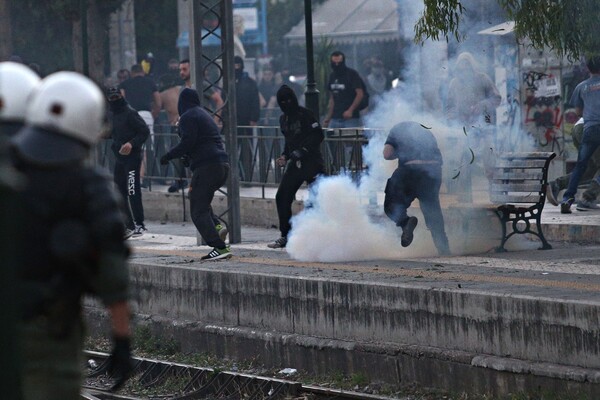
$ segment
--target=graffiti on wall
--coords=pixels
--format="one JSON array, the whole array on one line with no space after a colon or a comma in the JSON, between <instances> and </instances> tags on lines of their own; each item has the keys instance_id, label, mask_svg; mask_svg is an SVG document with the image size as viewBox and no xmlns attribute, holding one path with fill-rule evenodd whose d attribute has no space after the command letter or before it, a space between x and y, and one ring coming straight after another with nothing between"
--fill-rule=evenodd
<instances>
[{"instance_id":1,"label":"graffiti on wall","mask_svg":"<svg viewBox=\"0 0 600 400\"><path fill-rule=\"evenodd\" d=\"M537 146L544 151L553 151L562 156L564 140L562 126L563 128L563 102L561 91L560 75L551 71L544 72L534 71L524 71L522 74L522 89L524 90L523 105L523 121L524 127L536 142Z\"/></svg>"}]
</instances>

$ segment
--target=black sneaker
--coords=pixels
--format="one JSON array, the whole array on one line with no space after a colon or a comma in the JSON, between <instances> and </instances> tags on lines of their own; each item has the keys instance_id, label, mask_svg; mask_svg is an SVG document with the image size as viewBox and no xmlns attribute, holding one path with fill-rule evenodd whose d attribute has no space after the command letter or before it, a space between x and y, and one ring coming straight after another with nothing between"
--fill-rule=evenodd
<instances>
[{"instance_id":1,"label":"black sneaker","mask_svg":"<svg viewBox=\"0 0 600 400\"><path fill-rule=\"evenodd\" d=\"M287 237L280 237L280 238L276 240L272 243L268 243L270 244L266 245L270 248L285 248L287 244Z\"/></svg>"},{"instance_id":2,"label":"black sneaker","mask_svg":"<svg viewBox=\"0 0 600 400\"><path fill-rule=\"evenodd\" d=\"M132 235L132 237L139 237L143 235L147 230L144 225L136 225L134 231Z\"/></svg>"},{"instance_id":3,"label":"black sneaker","mask_svg":"<svg viewBox=\"0 0 600 400\"><path fill-rule=\"evenodd\" d=\"M205 256L201 257L201 260L212 260L227 259L233 256L229 245L224 248L222 249L215 248Z\"/></svg>"},{"instance_id":4,"label":"black sneaker","mask_svg":"<svg viewBox=\"0 0 600 400\"><path fill-rule=\"evenodd\" d=\"M418 223L418 219L415 217L409 217L408 219L402 228L403 229L401 237L401 245L404 247L408 247L412 243L413 239L413 234L416 227Z\"/></svg>"},{"instance_id":5,"label":"black sneaker","mask_svg":"<svg viewBox=\"0 0 600 400\"><path fill-rule=\"evenodd\" d=\"M546 192L546 198L551 205L558 206L559 204L558 200L558 195L560 190L556 181L552 181L547 185Z\"/></svg>"},{"instance_id":6,"label":"black sneaker","mask_svg":"<svg viewBox=\"0 0 600 400\"><path fill-rule=\"evenodd\" d=\"M563 201L560 205L560 210L561 214L568 214L572 213L571 208L571 206L574 202L574 198L570 198L568 199Z\"/></svg>"}]
</instances>

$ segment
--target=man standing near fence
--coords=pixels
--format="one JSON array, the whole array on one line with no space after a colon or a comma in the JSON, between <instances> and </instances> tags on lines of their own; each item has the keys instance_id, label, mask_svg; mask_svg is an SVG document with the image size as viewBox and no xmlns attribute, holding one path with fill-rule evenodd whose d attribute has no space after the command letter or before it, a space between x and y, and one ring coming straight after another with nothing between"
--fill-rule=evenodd
<instances>
[{"instance_id":1,"label":"man standing near fence","mask_svg":"<svg viewBox=\"0 0 600 400\"><path fill-rule=\"evenodd\" d=\"M107 94L110 107L112 127L111 136L113 141L111 147L115 155L114 181L124 200L127 219L125 233L125 238L141 236L146 230L144 223L144 214L140 184L140 174L143 146L149 135L149 130L145 122L140 116L127 102L122 96L118 88L109 88Z\"/></svg>"},{"instance_id":2,"label":"man standing near fence","mask_svg":"<svg viewBox=\"0 0 600 400\"><path fill-rule=\"evenodd\" d=\"M234 56L236 98L236 114L238 126L256 126L260 118L260 99L258 87L256 81L249 76L244 70L244 60L238 56ZM240 180L248 182L252 181L253 163L253 128L238 128L238 141L240 152L240 163L241 171Z\"/></svg>"},{"instance_id":3,"label":"man standing near fence","mask_svg":"<svg viewBox=\"0 0 600 400\"><path fill-rule=\"evenodd\" d=\"M286 167L276 195L276 202L279 220L279 228L282 236L267 246L271 248L283 248L287 246L288 234L291 229L292 205L296 193L304 182L313 183L318 176L324 172L324 161L321 153L320 146L324 138L322 128L310 110L299 106L297 97L292 88L284 85L277 91L277 101L280 108L283 113L280 117L280 127L285 139L284 152L276 161L280 167Z\"/></svg>"},{"instance_id":4,"label":"man standing near fence","mask_svg":"<svg viewBox=\"0 0 600 400\"><path fill-rule=\"evenodd\" d=\"M323 126L331 128L349 128L361 126L359 107L365 94L363 81L357 71L346 66L345 61L345 56L341 51L336 51L331 54L330 59L332 71L330 75L328 84L329 98L327 114L323 122Z\"/></svg>"},{"instance_id":5,"label":"man standing near fence","mask_svg":"<svg viewBox=\"0 0 600 400\"><path fill-rule=\"evenodd\" d=\"M403 122L396 125L391 129L384 146L383 157L387 160L398 159L398 166L387 182L385 190L384 211L389 218L402 228L401 245L406 248L412 243L414 231L418 223L418 219L413 216L408 216L407 211L413 201L417 198L427 226L430 230L435 245L440 255L450 254L439 197L442 175L442 157L435 138L431 132L416 122Z\"/></svg>"}]
</instances>

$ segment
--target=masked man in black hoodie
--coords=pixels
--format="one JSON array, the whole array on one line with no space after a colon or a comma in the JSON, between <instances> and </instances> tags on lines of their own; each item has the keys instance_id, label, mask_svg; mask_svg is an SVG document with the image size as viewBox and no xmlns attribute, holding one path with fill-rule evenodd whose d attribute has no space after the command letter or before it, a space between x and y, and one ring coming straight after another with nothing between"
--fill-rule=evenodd
<instances>
[{"instance_id":1,"label":"masked man in black hoodie","mask_svg":"<svg viewBox=\"0 0 600 400\"><path fill-rule=\"evenodd\" d=\"M215 260L232 257L230 247L226 245L216 228L218 221L212 210L211 203L217 190L225 184L229 173L228 155L225 150L219 129L212 116L201 107L198 94L194 89L184 88L181 93L178 100L180 142L159 160L162 165L166 165L170 160L184 156L189 157L192 179L189 191L191 214L192 221L206 243L214 249L201 259L204 260Z\"/></svg>"},{"instance_id":2,"label":"masked man in black hoodie","mask_svg":"<svg viewBox=\"0 0 600 400\"><path fill-rule=\"evenodd\" d=\"M126 101L117 87L108 88L107 95L112 116L112 136L113 142L111 147L116 157L114 173L114 181L125 201L126 223L125 238L141 236L146 229L144 223L144 214L140 184L140 171L142 160L142 152L143 146L150 133L147 125L140 115Z\"/></svg>"},{"instance_id":3,"label":"masked man in black hoodie","mask_svg":"<svg viewBox=\"0 0 600 400\"><path fill-rule=\"evenodd\" d=\"M284 153L276 160L278 165L286 168L276 195L276 202L279 220L279 226L281 237L267 246L271 248L283 248L287 246L288 234L291 229L290 219L292 215L291 207L296 193L305 180L309 185L314 182L318 175L324 173L324 162L320 147L324 137L321 126L311 111L299 105L295 92L286 85L282 85L277 93L278 104L283 113L280 117L280 127L285 139Z\"/></svg>"}]
</instances>

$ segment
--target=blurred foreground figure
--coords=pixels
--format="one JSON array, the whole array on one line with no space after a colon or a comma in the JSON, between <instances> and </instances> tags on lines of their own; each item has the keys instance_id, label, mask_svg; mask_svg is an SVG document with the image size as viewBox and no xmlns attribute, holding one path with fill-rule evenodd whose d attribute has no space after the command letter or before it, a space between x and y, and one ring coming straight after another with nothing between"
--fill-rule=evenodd
<instances>
[{"instance_id":1,"label":"blurred foreground figure","mask_svg":"<svg viewBox=\"0 0 600 400\"><path fill-rule=\"evenodd\" d=\"M24 127L11 140L11 155L15 166L27 181L19 191L19 203L24 209L23 231L27 232L26 247L18 256L22 317L19 330L22 345L23 381L23 396L25 400L79 399L83 363L82 350L84 335L81 307L83 294L92 294L101 299L110 311L114 343L109 370L117 381L116 386L123 384L131 371L128 289L127 248L123 240L124 226L120 205L109 181L98 172L83 164L91 148L100 138L104 114L104 95L93 82L79 74L71 72L58 72L44 79L28 101Z\"/></svg>"},{"instance_id":2,"label":"blurred foreground figure","mask_svg":"<svg viewBox=\"0 0 600 400\"><path fill-rule=\"evenodd\" d=\"M21 181L15 170L11 167L8 156L8 141L11 136L22 127L24 119L27 100L31 93L39 83L39 79L35 73L22 64L11 62L1 62L0 67L0 238L0 253L2 257L2 262L0 268L0 306L3 311L0 320L0 367L2 379L0 381L3 388L3 397L10 399L21 399L21 384L19 346L16 327L18 320L18 304L16 300L20 294L17 288L16 274L18 269L17 259L18 249L15 245L22 242L23 232L21 228L24 219L19 213L16 190Z\"/></svg>"},{"instance_id":3,"label":"blurred foreground figure","mask_svg":"<svg viewBox=\"0 0 600 400\"><path fill-rule=\"evenodd\" d=\"M427 226L431 232L434 243L440 255L450 255L448 241L445 231L444 222L439 200L439 193L442 176L442 157L435 138L430 131L415 122L402 122L392 127L384 146L383 155L386 160L398 159L398 167L387 181L385 192L384 210L387 216L402 228L401 245L406 248L413 242L413 234L418 222L417 218L413 216L408 217L407 211L413 201L417 198Z\"/></svg>"}]
</instances>

